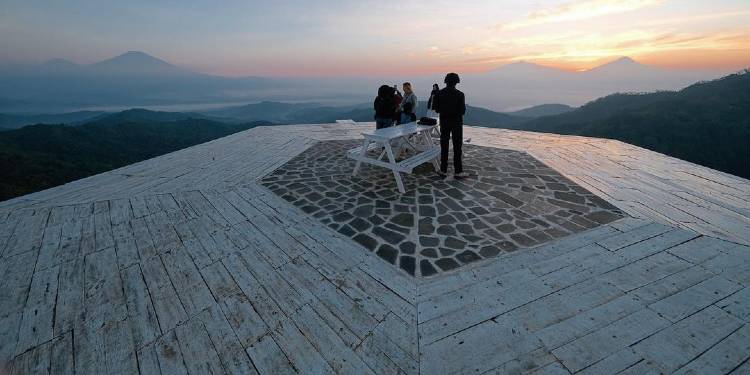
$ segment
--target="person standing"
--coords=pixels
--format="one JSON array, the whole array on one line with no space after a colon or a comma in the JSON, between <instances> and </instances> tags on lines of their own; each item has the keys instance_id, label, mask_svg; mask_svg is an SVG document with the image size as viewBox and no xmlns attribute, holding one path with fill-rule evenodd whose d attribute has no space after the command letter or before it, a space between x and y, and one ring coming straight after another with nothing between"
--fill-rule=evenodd
<instances>
[{"instance_id":1,"label":"person standing","mask_svg":"<svg viewBox=\"0 0 750 375\"><path fill-rule=\"evenodd\" d=\"M431 110L435 111L434 110L434 104L433 106L435 96L439 93L439 87L437 83L433 84L433 85L431 93L427 103L427 107L428 111Z\"/></svg>"},{"instance_id":2,"label":"person standing","mask_svg":"<svg viewBox=\"0 0 750 375\"><path fill-rule=\"evenodd\" d=\"M396 124L400 124L400 116L399 112L402 100L403 100L403 96L402 95L399 91L396 85L395 86L394 84L393 89L394 114L393 119Z\"/></svg>"},{"instance_id":3,"label":"person standing","mask_svg":"<svg viewBox=\"0 0 750 375\"><path fill-rule=\"evenodd\" d=\"M462 179L468 176L463 172L462 160L463 126L463 116L466 111L465 97L463 93L456 89L456 85L461 82L459 76L455 73L448 73L444 80L446 87L440 90L431 103L434 109L439 115L440 120L441 142L441 152L440 175L444 179L447 175L448 151L451 138L452 137L453 151L454 178Z\"/></svg>"},{"instance_id":4,"label":"person standing","mask_svg":"<svg viewBox=\"0 0 750 375\"><path fill-rule=\"evenodd\" d=\"M376 122L376 129L380 129L389 127L393 125L395 113L394 89L390 86L386 85L382 85L378 90L378 94L374 101L374 109L375 113L374 117Z\"/></svg>"},{"instance_id":5,"label":"person standing","mask_svg":"<svg viewBox=\"0 0 750 375\"><path fill-rule=\"evenodd\" d=\"M416 114L418 103L418 99L413 91L412 86L410 82L404 82L403 85L404 96L401 102L400 111L400 123L404 124L416 121Z\"/></svg>"}]
</instances>

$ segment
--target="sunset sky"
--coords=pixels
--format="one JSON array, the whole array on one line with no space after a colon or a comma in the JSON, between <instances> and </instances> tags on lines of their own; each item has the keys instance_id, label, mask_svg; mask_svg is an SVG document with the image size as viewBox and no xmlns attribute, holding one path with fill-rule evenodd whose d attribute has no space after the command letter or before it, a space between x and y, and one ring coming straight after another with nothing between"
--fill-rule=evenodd
<instances>
[{"instance_id":1,"label":"sunset sky","mask_svg":"<svg viewBox=\"0 0 750 375\"><path fill-rule=\"evenodd\" d=\"M528 61L570 70L584 70L621 56L629 56L643 63L666 67L735 70L750 66L750 0L681 0L445 1L440 0L418 1L281 1L138 0L124 1L77 0L62 1L34 0L2 0L0 17L0 63L37 63L53 58L63 58L79 63L91 63L132 50L143 51L176 64L198 71L224 75L322 76L333 75L373 75L399 73L419 74L450 70L465 71L483 71L516 61Z\"/></svg>"}]
</instances>

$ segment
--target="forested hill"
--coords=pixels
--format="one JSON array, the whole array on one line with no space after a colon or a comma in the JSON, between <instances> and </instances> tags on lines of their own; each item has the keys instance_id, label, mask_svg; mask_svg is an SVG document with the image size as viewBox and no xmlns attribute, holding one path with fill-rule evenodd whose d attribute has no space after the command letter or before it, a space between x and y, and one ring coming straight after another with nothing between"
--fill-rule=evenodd
<instances>
[{"instance_id":1,"label":"forested hill","mask_svg":"<svg viewBox=\"0 0 750 375\"><path fill-rule=\"evenodd\" d=\"M645 94L615 94L595 100L573 111L558 115L539 118L508 128L564 134L571 134L615 139L746 178L750 178L750 101L750 70L716 80L694 84L678 92L660 92Z\"/></svg>"},{"instance_id":2,"label":"forested hill","mask_svg":"<svg viewBox=\"0 0 750 375\"><path fill-rule=\"evenodd\" d=\"M109 122L100 121L80 126L54 125L32 125L19 129L0 132L0 169L3 177L0 181L0 201L58 185L205 142L257 126L269 124L265 122L230 124L201 119L189 119L164 122L147 121Z\"/></svg>"}]
</instances>

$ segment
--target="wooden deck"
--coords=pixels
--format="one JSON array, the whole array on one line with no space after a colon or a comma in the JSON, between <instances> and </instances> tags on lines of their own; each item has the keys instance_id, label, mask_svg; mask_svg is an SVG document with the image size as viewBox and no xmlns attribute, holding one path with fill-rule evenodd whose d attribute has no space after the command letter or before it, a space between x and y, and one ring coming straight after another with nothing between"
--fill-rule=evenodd
<instances>
[{"instance_id":1,"label":"wooden deck","mask_svg":"<svg viewBox=\"0 0 750 375\"><path fill-rule=\"evenodd\" d=\"M750 246L750 182L614 141L476 128L464 130L475 144L524 150L634 216L539 247L516 252L431 278L411 278L258 185L257 180L319 140L358 138L364 124L327 124L258 128L0 204L0 360L11 373L358 373L593 373L750 373Z\"/></svg>"}]
</instances>

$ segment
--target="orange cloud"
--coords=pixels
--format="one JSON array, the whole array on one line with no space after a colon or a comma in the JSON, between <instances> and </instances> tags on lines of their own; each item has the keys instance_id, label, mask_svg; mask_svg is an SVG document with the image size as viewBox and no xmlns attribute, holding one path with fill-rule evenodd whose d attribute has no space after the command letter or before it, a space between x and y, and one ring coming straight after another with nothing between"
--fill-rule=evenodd
<instances>
[{"instance_id":1,"label":"orange cloud","mask_svg":"<svg viewBox=\"0 0 750 375\"><path fill-rule=\"evenodd\" d=\"M569 3L553 8L539 10L529 13L525 19L520 21L510 23L503 25L497 25L497 29L514 29L548 23L557 22L575 21L608 15L627 12L659 4L664 2L664 0L587 0L583 1Z\"/></svg>"}]
</instances>

